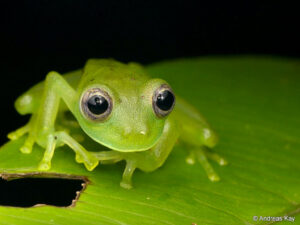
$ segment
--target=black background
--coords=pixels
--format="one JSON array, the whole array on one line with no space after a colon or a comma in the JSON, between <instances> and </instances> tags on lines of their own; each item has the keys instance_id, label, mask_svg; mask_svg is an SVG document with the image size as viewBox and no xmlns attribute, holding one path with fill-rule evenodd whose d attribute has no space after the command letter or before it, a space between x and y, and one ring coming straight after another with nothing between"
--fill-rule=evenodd
<instances>
[{"instance_id":1,"label":"black background","mask_svg":"<svg viewBox=\"0 0 300 225\"><path fill-rule=\"evenodd\" d=\"M43 79L49 70L55 70L62 73L81 67L88 58L95 57L99 58L110 57L123 61L137 61L143 63L149 63L170 58L212 55L261 54L276 55L292 57L299 57L299 15L298 8L287 1L279 3L266 3L251 1L241 1L233 3L226 1L135 1L106 1L86 0L78 1L74 0L54 1L47 0L29 1L1 1L1 83L0 93L1 97L1 131L0 142L4 144L8 132L26 123L28 117L18 115L13 106L13 100L32 85Z\"/></svg>"}]
</instances>

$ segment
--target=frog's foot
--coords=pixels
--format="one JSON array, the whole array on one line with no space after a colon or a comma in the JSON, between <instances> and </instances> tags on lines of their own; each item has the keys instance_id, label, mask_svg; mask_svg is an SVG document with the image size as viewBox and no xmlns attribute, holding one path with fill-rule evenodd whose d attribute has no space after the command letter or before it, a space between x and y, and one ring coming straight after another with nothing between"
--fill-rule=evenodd
<instances>
[{"instance_id":1,"label":"frog's foot","mask_svg":"<svg viewBox=\"0 0 300 225\"><path fill-rule=\"evenodd\" d=\"M11 140L16 140L23 136L24 135L29 132L30 128L29 122L28 124L24 125L26 126L21 127L18 129L12 132L8 133L7 137Z\"/></svg>"},{"instance_id":2,"label":"frog's foot","mask_svg":"<svg viewBox=\"0 0 300 225\"><path fill-rule=\"evenodd\" d=\"M227 161L216 153L212 152L209 150L202 148L198 148L191 150L187 158L186 157L186 162L189 164L194 164L197 159L201 164L206 172L207 175L210 180L214 182L217 181L221 180L220 179L218 175L214 170L210 164L207 159L208 158L214 161L215 161L221 166L227 165Z\"/></svg>"},{"instance_id":3,"label":"frog's foot","mask_svg":"<svg viewBox=\"0 0 300 225\"><path fill-rule=\"evenodd\" d=\"M98 165L99 161L94 155L89 152L74 139L68 134L64 131L60 131L58 132L54 132L54 134L49 134L48 136L46 150L43 158L39 165L39 170L49 170L51 167L51 161L53 157L55 149L55 147L60 145L62 144L66 144L75 152L76 156L75 160L79 163L84 163L85 167L90 171L91 171Z\"/></svg>"},{"instance_id":4,"label":"frog's foot","mask_svg":"<svg viewBox=\"0 0 300 225\"><path fill-rule=\"evenodd\" d=\"M76 162L81 163L83 163L85 165L86 169L90 171L94 170L95 167L99 164L99 160L91 154L92 153L87 151L84 153L76 153L76 157L75 158Z\"/></svg>"},{"instance_id":5,"label":"frog's foot","mask_svg":"<svg viewBox=\"0 0 300 225\"><path fill-rule=\"evenodd\" d=\"M51 167L51 161L53 157L57 142L57 137L54 132L54 134L50 134L48 135L46 149L44 153L44 156L38 167L38 171L39 170L45 171L50 169Z\"/></svg>"},{"instance_id":6,"label":"frog's foot","mask_svg":"<svg viewBox=\"0 0 300 225\"><path fill-rule=\"evenodd\" d=\"M121 182L120 181L120 186L123 188L127 189L131 189L132 187L132 176L136 168L136 166L134 162L129 160L126 161L126 166L124 171L123 174Z\"/></svg>"},{"instance_id":7,"label":"frog's foot","mask_svg":"<svg viewBox=\"0 0 300 225\"><path fill-rule=\"evenodd\" d=\"M35 139L31 131L32 125L31 127L33 120L34 116L32 116L29 122L24 126L14 131L9 133L7 136L10 140L16 140L28 133L28 135L23 145L20 149L21 152L27 154L31 153L33 145L34 145L35 141Z\"/></svg>"},{"instance_id":8,"label":"frog's foot","mask_svg":"<svg viewBox=\"0 0 300 225\"><path fill-rule=\"evenodd\" d=\"M30 154L32 151L33 146L35 142L35 140L33 136L29 133L29 134L25 141L23 145L20 149L21 152L25 154Z\"/></svg>"},{"instance_id":9,"label":"frog's foot","mask_svg":"<svg viewBox=\"0 0 300 225\"><path fill-rule=\"evenodd\" d=\"M75 152L76 156L75 158L76 162L84 164L87 170L91 171L99 164L99 160L91 153L93 152L89 152L72 137L67 133L63 131L59 131L61 132L56 132L56 135L55 135L59 143L60 142L61 142L67 145Z\"/></svg>"}]
</instances>

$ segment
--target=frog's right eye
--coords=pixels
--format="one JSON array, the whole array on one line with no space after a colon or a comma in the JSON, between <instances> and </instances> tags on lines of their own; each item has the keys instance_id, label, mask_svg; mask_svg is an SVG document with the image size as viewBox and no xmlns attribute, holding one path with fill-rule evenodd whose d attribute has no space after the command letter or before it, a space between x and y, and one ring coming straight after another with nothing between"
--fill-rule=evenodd
<instances>
[{"instance_id":1,"label":"frog's right eye","mask_svg":"<svg viewBox=\"0 0 300 225\"><path fill-rule=\"evenodd\" d=\"M103 90L99 88L94 88L87 90L83 95L81 101L81 110L86 117L91 120L96 121L102 121L106 119L110 114L112 110L112 100L108 93Z\"/></svg>"}]
</instances>

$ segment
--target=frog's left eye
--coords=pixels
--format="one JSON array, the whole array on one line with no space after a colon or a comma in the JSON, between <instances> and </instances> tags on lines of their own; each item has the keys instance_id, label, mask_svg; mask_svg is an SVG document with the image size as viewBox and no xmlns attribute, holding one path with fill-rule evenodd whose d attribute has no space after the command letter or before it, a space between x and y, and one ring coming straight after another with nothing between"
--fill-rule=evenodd
<instances>
[{"instance_id":1,"label":"frog's left eye","mask_svg":"<svg viewBox=\"0 0 300 225\"><path fill-rule=\"evenodd\" d=\"M160 86L154 93L152 101L153 109L155 113L158 117L163 117L168 115L172 110L175 104L175 96L172 90L168 85L164 84Z\"/></svg>"},{"instance_id":2,"label":"frog's left eye","mask_svg":"<svg viewBox=\"0 0 300 225\"><path fill-rule=\"evenodd\" d=\"M112 110L112 100L108 93L103 90L99 88L94 88L87 90L83 95L83 96L81 100L81 109L87 118L96 121L102 121L106 119L110 114Z\"/></svg>"}]
</instances>

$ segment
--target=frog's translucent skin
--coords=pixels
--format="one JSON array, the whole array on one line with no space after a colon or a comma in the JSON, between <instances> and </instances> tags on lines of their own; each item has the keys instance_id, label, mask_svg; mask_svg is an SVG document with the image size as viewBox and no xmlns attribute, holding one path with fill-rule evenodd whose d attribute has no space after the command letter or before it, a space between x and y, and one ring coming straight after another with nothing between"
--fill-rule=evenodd
<instances>
[{"instance_id":1,"label":"frog's translucent skin","mask_svg":"<svg viewBox=\"0 0 300 225\"><path fill-rule=\"evenodd\" d=\"M50 72L47 76L45 81L34 86L18 98L15 103L15 107L20 114L32 114L30 121L25 126L7 135L11 139L16 139L28 133L26 141L20 149L22 153L31 153L34 142L45 148L44 156L39 165L39 170L48 170L51 166L51 161L56 147L66 143L76 154L76 161L84 164L90 172L100 163L115 163L122 160L126 160L126 165L121 183L122 188L131 188L131 177L136 168L146 171L152 171L160 167L165 161L178 139L189 146L190 152L185 162L192 164L197 160L202 164L210 180L215 181L220 179L210 165L206 158L214 160L221 165L225 165L226 161L215 153L208 151L206 147L213 148L217 142L217 136L199 112L192 106L176 95L176 105L168 116L159 118L154 112L152 103L154 91L161 85L167 84L165 80L149 78L141 66L135 63L124 64L113 60L99 59L89 59L83 70L74 71L63 76L56 72ZM84 116L80 106L82 96L89 88L99 88L107 92L112 99L113 105L111 113L105 121L91 121ZM102 145L108 147L112 151L88 152L76 139L67 133L67 125L58 124L56 119L59 112L71 111L77 121L74 125L79 125L90 138Z\"/></svg>"}]
</instances>

